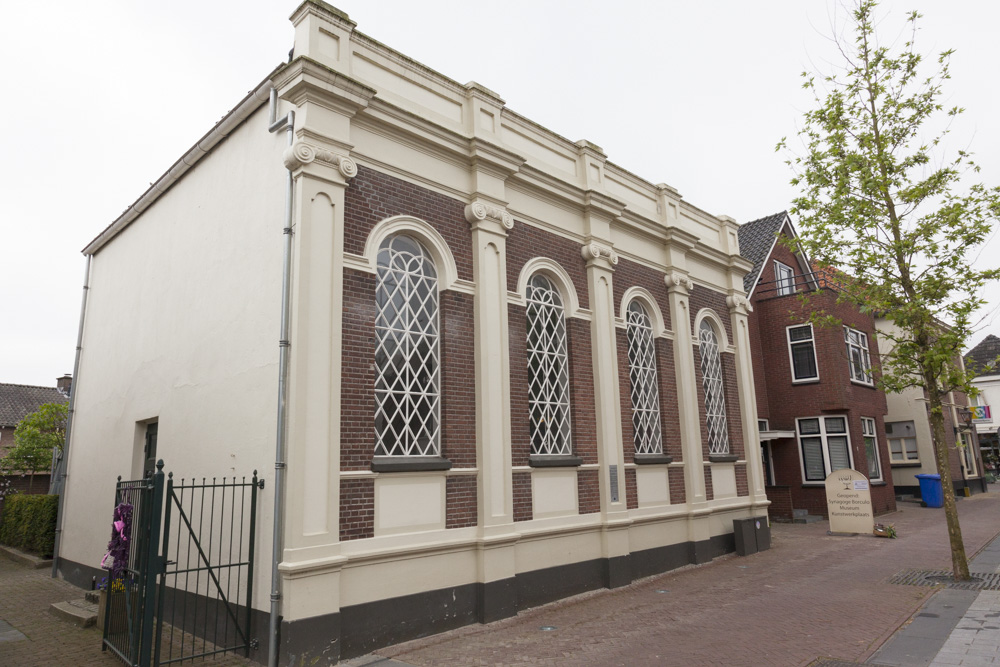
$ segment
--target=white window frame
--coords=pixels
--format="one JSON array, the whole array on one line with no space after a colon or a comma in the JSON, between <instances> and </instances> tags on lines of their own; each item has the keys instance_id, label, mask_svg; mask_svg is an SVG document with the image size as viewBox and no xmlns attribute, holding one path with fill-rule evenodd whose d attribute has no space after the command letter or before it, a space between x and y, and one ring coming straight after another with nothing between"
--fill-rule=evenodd
<instances>
[{"instance_id":1,"label":"white window frame","mask_svg":"<svg viewBox=\"0 0 1000 667\"><path fill-rule=\"evenodd\" d=\"M794 277L795 273L794 268L774 259L774 268L776 287L776 292L778 296L790 295L796 293Z\"/></svg>"},{"instance_id":2,"label":"white window frame","mask_svg":"<svg viewBox=\"0 0 1000 667\"><path fill-rule=\"evenodd\" d=\"M871 482L880 482L884 480L878 446L877 429L876 420L868 417L861 417L862 434L865 447L866 458L868 459L868 475ZM872 475L872 463L873 459L875 464L876 474Z\"/></svg>"},{"instance_id":3,"label":"white window frame","mask_svg":"<svg viewBox=\"0 0 1000 667\"><path fill-rule=\"evenodd\" d=\"M730 454L725 397L725 383L721 365L721 353L718 334L709 319L701 319L699 327L699 347L708 436L709 456L726 456Z\"/></svg>"},{"instance_id":4,"label":"white window frame","mask_svg":"<svg viewBox=\"0 0 1000 667\"><path fill-rule=\"evenodd\" d=\"M432 256L421 242L412 236L402 233L384 238L377 256L376 292L375 417L375 457L441 457L440 311L438 273ZM419 249L419 255L406 246L394 247L404 239ZM404 422L399 432L392 426L401 412ZM404 308L396 308L396 296L402 294ZM388 292L387 280L390 276L395 286Z\"/></svg>"},{"instance_id":5,"label":"white window frame","mask_svg":"<svg viewBox=\"0 0 1000 667\"><path fill-rule=\"evenodd\" d=\"M854 468L853 454L850 437L848 419L847 415L823 415L811 417L796 418L796 432L803 485L822 485L829 474L834 471L830 456L829 439L833 437L843 437L846 441L846 450L848 458L847 468ZM808 479L806 460L802 442L804 438L811 439L819 439L820 443L824 469L822 479ZM818 422L818 433L803 433L802 423L814 420ZM844 432L829 431L827 421L842 420Z\"/></svg>"},{"instance_id":6,"label":"white window frame","mask_svg":"<svg viewBox=\"0 0 1000 667\"><path fill-rule=\"evenodd\" d=\"M959 436L961 443L963 463L966 477L978 477L977 467L973 447L971 433L961 432Z\"/></svg>"},{"instance_id":7,"label":"white window frame","mask_svg":"<svg viewBox=\"0 0 1000 667\"><path fill-rule=\"evenodd\" d=\"M868 338L867 334L859 330L845 326L844 331L851 382L868 386L874 385L871 367ZM855 360L853 354L854 349L858 352L862 368L856 368Z\"/></svg>"},{"instance_id":8,"label":"white window frame","mask_svg":"<svg viewBox=\"0 0 1000 667\"><path fill-rule=\"evenodd\" d=\"M628 343L628 355L631 398L633 413L633 439L636 454L663 454L658 385L658 378L652 321L647 310L639 300L633 300L628 306L626 335Z\"/></svg>"},{"instance_id":9,"label":"white window frame","mask_svg":"<svg viewBox=\"0 0 1000 667\"><path fill-rule=\"evenodd\" d=\"M816 348L815 334L812 323L807 324L791 325L786 327L786 336L790 365L790 371L793 384L809 383L818 381L820 379L818 367L818 360ZM815 370L815 375L810 377L796 378L796 374L793 351L793 346L803 346L808 344L811 348ZM810 338L794 341L790 338L792 329L799 329L808 327L810 332Z\"/></svg>"},{"instance_id":10,"label":"white window frame","mask_svg":"<svg viewBox=\"0 0 1000 667\"><path fill-rule=\"evenodd\" d=\"M890 455L890 465L909 465L920 464L919 446L916 435L915 421L911 420L903 420L905 421L886 422L887 442ZM913 436L896 436L889 434L888 429L896 424L909 424L913 425ZM914 458L910 458L906 445L906 441L912 439L916 447ZM898 441L902 458L897 459L894 455L893 450L893 442Z\"/></svg>"},{"instance_id":11,"label":"white window frame","mask_svg":"<svg viewBox=\"0 0 1000 667\"><path fill-rule=\"evenodd\" d=\"M528 373L530 452L532 457L572 456L569 372L567 345L567 330L562 298L553 281L543 273L535 273L527 282L525 294L527 338L526 342ZM533 330L536 344L532 345Z\"/></svg>"}]
</instances>

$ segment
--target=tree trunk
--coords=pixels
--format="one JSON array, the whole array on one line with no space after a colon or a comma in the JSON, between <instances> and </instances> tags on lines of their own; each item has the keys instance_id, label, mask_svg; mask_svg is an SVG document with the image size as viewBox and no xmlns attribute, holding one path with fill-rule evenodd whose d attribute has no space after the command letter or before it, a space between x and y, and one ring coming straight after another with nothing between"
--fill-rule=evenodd
<instances>
[{"instance_id":1,"label":"tree trunk","mask_svg":"<svg viewBox=\"0 0 1000 667\"><path fill-rule=\"evenodd\" d=\"M953 483L951 479L949 455L945 432L942 397L937 381L932 372L925 371L924 376L929 403L929 413L938 472L941 478L945 512L950 543L954 580L963 581L970 579L968 563L960 526Z\"/></svg>"}]
</instances>

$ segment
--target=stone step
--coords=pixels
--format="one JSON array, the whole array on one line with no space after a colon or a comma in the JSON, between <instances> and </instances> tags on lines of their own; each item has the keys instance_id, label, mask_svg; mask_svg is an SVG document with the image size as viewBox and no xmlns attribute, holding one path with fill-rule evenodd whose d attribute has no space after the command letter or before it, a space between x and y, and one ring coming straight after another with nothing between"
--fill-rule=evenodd
<instances>
[{"instance_id":1,"label":"stone step","mask_svg":"<svg viewBox=\"0 0 1000 667\"><path fill-rule=\"evenodd\" d=\"M806 509L793 509L793 518L797 518L807 516L810 512Z\"/></svg>"},{"instance_id":2,"label":"stone step","mask_svg":"<svg viewBox=\"0 0 1000 667\"><path fill-rule=\"evenodd\" d=\"M897 502L903 502L908 503L921 504L921 500L913 494L899 494L895 497Z\"/></svg>"},{"instance_id":3,"label":"stone step","mask_svg":"<svg viewBox=\"0 0 1000 667\"><path fill-rule=\"evenodd\" d=\"M821 521L825 520L823 516L806 514L804 515L795 516L792 522L796 524L807 524Z\"/></svg>"},{"instance_id":4,"label":"stone step","mask_svg":"<svg viewBox=\"0 0 1000 667\"><path fill-rule=\"evenodd\" d=\"M50 606L50 612L61 619L72 623L82 628L90 627L96 624L97 618L97 604L84 599L79 599L66 602L54 603Z\"/></svg>"}]
</instances>

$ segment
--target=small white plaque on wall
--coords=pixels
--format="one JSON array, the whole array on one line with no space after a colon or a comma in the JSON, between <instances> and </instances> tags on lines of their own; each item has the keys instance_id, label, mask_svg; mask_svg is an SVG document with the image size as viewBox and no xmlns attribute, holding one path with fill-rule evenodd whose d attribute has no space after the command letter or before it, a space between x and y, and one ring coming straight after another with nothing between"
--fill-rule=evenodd
<instances>
[{"instance_id":1,"label":"small white plaque on wall","mask_svg":"<svg viewBox=\"0 0 1000 667\"><path fill-rule=\"evenodd\" d=\"M375 520L374 531L376 536L445 529L446 493L446 479L441 473L421 475L383 475L376 478L374 492Z\"/></svg>"},{"instance_id":2,"label":"small white plaque on wall","mask_svg":"<svg viewBox=\"0 0 1000 667\"><path fill-rule=\"evenodd\" d=\"M536 469L532 471L532 483L533 517L538 518L573 515L578 513L577 472L575 467L567 470L552 470Z\"/></svg>"}]
</instances>

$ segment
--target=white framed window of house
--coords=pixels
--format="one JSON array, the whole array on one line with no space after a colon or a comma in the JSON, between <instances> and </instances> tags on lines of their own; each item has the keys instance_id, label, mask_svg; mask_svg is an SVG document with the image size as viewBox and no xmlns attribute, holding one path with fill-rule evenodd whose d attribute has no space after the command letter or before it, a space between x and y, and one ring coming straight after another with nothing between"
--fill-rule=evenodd
<instances>
[{"instance_id":1,"label":"white framed window of house","mask_svg":"<svg viewBox=\"0 0 1000 667\"><path fill-rule=\"evenodd\" d=\"M805 325L790 326L786 328L793 383L812 382L819 380L813 327L810 323Z\"/></svg>"},{"instance_id":2,"label":"white framed window of house","mask_svg":"<svg viewBox=\"0 0 1000 667\"><path fill-rule=\"evenodd\" d=\"M699 325L699 336L701 365L708 435L709 452L710 456L729 456L729 445L725 398L725 390L722 372L718 336L709 320L705 317Z\"/></svg>"},{"instance_id":3,"label":"white framed window of house","mask_svg":"<svg viewBox=\"0 0 1000 667\"><path fill-rule=\"evenodd\" d=\"M794 274L793 268L775 259L774 264L774 268L777 296L788 295L795 293Z\"/></svg>"},{"instance_id":4,"label":"white framed window of house","mask_svg":"<svg viewBox=\"0 0 1000 667\"><path fill-rule=\"evenodd\" d=\"M638 300L634 300L628 305L627 322L628 357L633 415L632 419L635 451L637 455L655 455L662 454L662 443L656 358L653 342L653 331L651 318L646 310Z\"/></svg>"},{"instance_id":5,"label":"white framed window of house","mask_svg":"<svg viewBox=\"0 0 1000 667\"><path fill-rule=\"evenodd\" d=\"M532 456L571 456L570 402L566 328L563 301L557 288L549 278L542 274L535 274L528 282L525 295L527 326L527 349L530 439Z\"/></svg>"},{"instance_id":6,"label":"white framed window of house","mask_svg":"<svg viewBox=\"0 0 1000 667\"><path fill-rule=\"evenodd\" d=\"M900 421L896 422L886 422L885 427L890 453L891 464L898 465L911 464L916 465L920 463L914 421Z\"/></svg>"},{"instance_id":7,"label":"white framed window of house","mask_svg":"<svg viewBox=\"0 0 1000 667\"><path fill-rule=\"evenodd\" d=\"M975 457L972 444L972 438L970 433L959 433L962 453L962 459L965 470L966 477L977 477L978 475Z\"/></svg>"},{"instance_id":8,"label":"white framed window of house","mask_svg":"<svg viewBox=\"0 0 1000 667\"><path fill-rule=\"evenodd\" d=\"M868 475L871 482L879 482L883 481L879 456L876 429L876 422L873 418L861 417L862 433L865 447L865 451L868 464Z\"/></svg>"},{"instance_id":9,"label":"white framed window of house","mask_svg":"<svg viewBox=\"0 0 1000 667\"><path fill-rule=\"evenodd\" d=\"M757 421L758 427L758 431L762 433L769 430L769 420L765 419L758 419Z\"/></svg>"},{"instance_id":10,"label":"white framed window of house","mask_svg":"<svg viewBox=\"0 0 1000 667\"><path fill-rule=\"evenodd\" d=\"M847 429L847 418L843 416L799 418L796 422L802 465L803 481L808 484L824 482L829 473L844 468L852 468L852 460L849 436Z\"/></svg>"},{"instance_id":11,"label":"white framed window of house","mask_svg":"<svg viewBox=\"0 0 1000 667\"><path fill-rule=\"evenodd\" d=\"M868 342L868 336L863 332L844 326L845 341L850 368L851 382L873 385Z\"/></svg>"},{"instance_id":12,"label":"white framed window of house","mask_svg":"<svg viewBox=\"0 0 1000 667\"><path fill-rule=\"evenodd\" d=\"M404 234L398 234L383 240L377 255L376 291L375 412L376 457L440 457L440 374L438 286L437 272L431 255L418 241Z\"/></svg>"}]
</instances>

